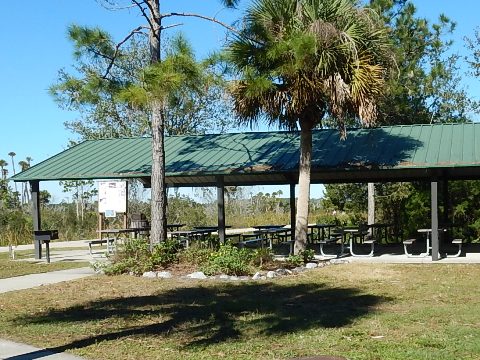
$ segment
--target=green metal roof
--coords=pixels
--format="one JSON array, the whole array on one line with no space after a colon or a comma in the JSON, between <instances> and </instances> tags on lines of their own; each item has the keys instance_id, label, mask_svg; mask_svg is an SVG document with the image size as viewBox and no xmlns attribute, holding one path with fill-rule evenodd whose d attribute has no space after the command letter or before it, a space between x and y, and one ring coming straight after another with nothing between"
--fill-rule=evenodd
<instances>
[{"instance_id":1,"label":"green metal roof","mask_svg":"<svg viewBox=\"0 0 480 360\"><path fill-rule=\"evenodd\" d=\"M349 130L345 141L340 140L338 131L330 129L313 131L312 182L386 181L434 178L480 178L480 123L460 124L412 125ZM249 132L229 134L175 136L165 138L167 183L177 185L214 185L216 175L223 175L227 184L259 184L296 182L298 175L299 149L299 132ZM149 181L151 168L151 138L122 138L118 139L87 140L52 157L12 177L13 181L138 178Z\"/></svg>"}]
</instances>

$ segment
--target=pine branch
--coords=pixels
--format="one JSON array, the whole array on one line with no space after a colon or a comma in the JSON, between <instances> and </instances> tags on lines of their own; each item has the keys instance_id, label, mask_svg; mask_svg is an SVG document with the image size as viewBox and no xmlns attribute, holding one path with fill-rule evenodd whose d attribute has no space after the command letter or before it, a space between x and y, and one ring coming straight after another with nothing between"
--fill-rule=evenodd
<instances>
[{"instance_id":1,"label":"pine branch","mask_svg":"<svg viewBox=\"0 0 480 360\"><path fill-rule=\"evenodd\" d=\"M144 34L140 31L146 27L142 26L139 26L131 31L126 37L115 46L115 51L108 66L104 75L103 76L104 80L107 77L118 55L120 49L123 44L127 41L134 35L139 33Z\"/></svg>"},{"instance_id":2,"label":"pine branch","mask_svg":"<svg viewBox=\"0 0 480 360\"><path fill-rule=\"evenodd\" d=\"M184 25L183 23L178 23L174 24L166 26L162 26L161 29L162 31L167 29L179 26Z\"/></svg>"},{"instance_id":3,"label":"pine branch","mask_svg":"<svg viewBox=\"0 0 480 360\"><path fill-rule=\"evenodd\" d=\"M233 27L213 17L210 17L199 14L191 13L182 13L173 12L169 13L160 15L160 19L177 16L180 17L194 17L213 22L220 25L225 28L239 35L242 35L240 31Z\"/></svg>"}]
</instances>

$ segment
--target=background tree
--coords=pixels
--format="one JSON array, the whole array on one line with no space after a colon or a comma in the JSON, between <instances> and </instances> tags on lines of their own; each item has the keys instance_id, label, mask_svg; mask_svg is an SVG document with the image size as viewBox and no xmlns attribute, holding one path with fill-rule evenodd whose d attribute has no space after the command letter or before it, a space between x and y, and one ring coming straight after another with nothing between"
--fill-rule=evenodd
<instances>
[{"instance_id":1,"label":"background tree","mask_svg":"<svg viewBox=\"0 0 480 360\"><path fill-rule=\"evenodd\" d=\"M16 153L12 151L12 152L7 153L9 154L7 155L11 157L12 164L11 162L13 173L14 176L16 174L15 165L14 157L16 156ZM17 192L18 193L16 181L14 184L15 192Z\"/></svg>"},{"instance_id":2,"label":"background tree","mask_svg":"<svg viewBox=\"0 0 480 360\"><path fill-rule=\"evenodd\" d=\"M4 181L5 179L6 181L6 177L4 173L5 167L9 165L8 164L5 160L1 159L0 160L0 167L1 173L0 175Z\"/></svg>"},{"instance_id":3,"label":"background tree","mask_svg":"<svg viewBox=\"0 0 480 360\"><path fill-rule=\"evenodd\" d=\"M459 63L460 57L451 51L453 42L450 38L455 29L456 24L444 14L440 15L436 23L430 23L426 18L418 16L414 2L406 0L371 0L369 5L380 14L390 29L389 35L393 43L396 68L396 75L389 78L385 95L379 104L378 111L378 123L385 125L408 124L416 123L459 122L468 121L468 114L476 107L461 84L461 75L459 71Z\"/></svg>"},{"instance_id":4,"label":"background tree","mask_svg":"<svg viewBox=\"0 0 480 360\"><path fill-rule=\"evenodd\" d=\"M345 136L345 119L356 118L364 124L374 123L376 116L376 99L382 88L386 71L388 43L380 20L373 12L355 6L355 2L348 0L304 0L262 0L252 4L247 11L242 35L231 42L228 48L230 60L237 71L240 80L233 83L231 92L234 98L235 109L241 121L250 123L265 119L269 123L290 129L300 128L299 193L298 197L295 232L295 253L305 250L307 229L312 143L312 129L321 123L327 114L336 122Z\"/></svg>"},{"instance_id":5,"label":"background tree","mask_svg":"<svg viewBox=\"0 0 480 360\"><path fill-rule=\"evenodd\" d=\"M28 188L29 188L28 184L24 182L22 182L21 187L21 204L23 205L29 202L29 192ZM20 167L21 171L23 171L27 170L30 166L28 162L23 160L18 163Z\"/></svg>"}]
</instances>

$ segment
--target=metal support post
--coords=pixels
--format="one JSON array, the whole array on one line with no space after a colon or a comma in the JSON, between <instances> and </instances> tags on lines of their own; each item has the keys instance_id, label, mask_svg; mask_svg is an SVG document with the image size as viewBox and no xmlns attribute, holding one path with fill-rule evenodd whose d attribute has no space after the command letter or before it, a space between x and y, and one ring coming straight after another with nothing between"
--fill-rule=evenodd
<instances>
[{"instance_id":1,"label":"metal support post","mask_svg":"<svg viewBox=\"0 0 480 360\"><path fill-rule=\"evenodd\" d=\"M217 188L217 198L218 220L218 231L219 239L220 243L225 243L225 218L224 195L224 180L223 176L216 176Z\"/></svg>"},{"instance_id":2,"label":"metal support post","mask_svg":"<svg viewBox=\"0 0 480 360\"><path fill-rule=\"evenodd\" d=\"M439 261L439 241L438 218L438 182L431 182L431 231L432 261Z\"/></svg>"}]
</instances>

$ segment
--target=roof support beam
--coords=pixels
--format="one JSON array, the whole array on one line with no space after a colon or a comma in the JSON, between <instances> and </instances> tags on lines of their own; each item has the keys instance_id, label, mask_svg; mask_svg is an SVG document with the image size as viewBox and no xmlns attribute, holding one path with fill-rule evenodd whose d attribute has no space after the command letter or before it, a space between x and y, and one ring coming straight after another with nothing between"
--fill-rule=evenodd
<instances>
[{"instance_id":1,"label":"roof support beam","mask_svg":"<svg viewBox=\"0 0 480 360\"><path fill-rule=\"evenodd\" d=\"M40 201L40 197L39 180L30 181L32 201L32 209L33 229L34 231L41 230L41 222ZM40 242L34 240L34 251L35 259L42 259L42 250Z\"/></svg>"},{"instance_id":2,"label":"roof support beam","mask_svg":"<svg viewBox=\"0 0 480 360\"><path fill-rule=\"evenodd\" d=\"M431 184L431 233L432 239L431 237L432 245L432 261L439 261L439 239L438 216L438 184L436 181L432 181Z\"/></svg>"},{"instance_id":3,"label":"roof support beam","mask_svg":"<svg viewBox=\"0 0 480 360\"><path fill-rule=\"evenodd\" d=\"M294 183L290 183L290 214L291 234L291 240L295 240L295 227L296 218L295 197L295 188L296 184Z\"/></svg>"},{"instance_id":4,"label":"roof support beam","mask_svg":"<svg viewBox=\"0 0 480 360\"><path fill-rule=\"evenodd\" d=\"M223 176L216 176L217 192L217 200L218 222L218 231L219 239L220 243L225 243L225 217L224 194L224 180Z\"/></svg>"}]
</instances>

